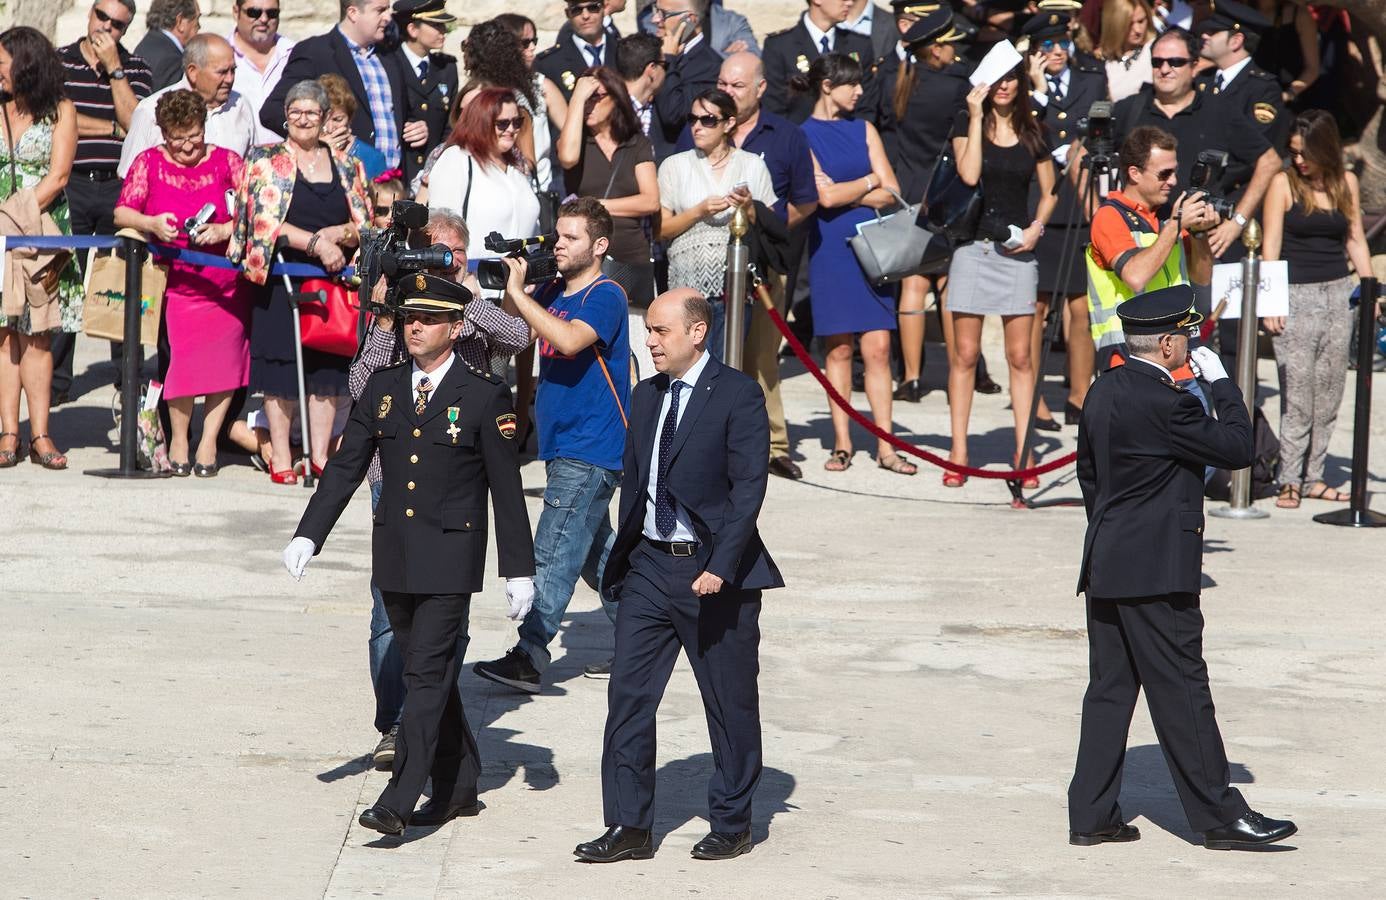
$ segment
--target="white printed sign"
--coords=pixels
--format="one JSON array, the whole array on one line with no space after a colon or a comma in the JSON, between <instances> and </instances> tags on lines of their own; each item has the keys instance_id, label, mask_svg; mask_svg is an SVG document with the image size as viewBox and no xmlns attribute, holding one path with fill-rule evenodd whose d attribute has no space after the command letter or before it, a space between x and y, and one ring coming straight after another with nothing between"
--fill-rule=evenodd
<instances>
[{"instance_id":1,"label":"white printed sign","mask_svg":"<svg viewBox=\"0 0 1386 900\"><path fill-rule=\"evenodd\" d=\"M1288 274L1287 263L1283 260L1259 263L1259 281L1256 303L1256 314L1258 318L1288 315ZM1213 266L1212 285L1212 309L1216 310L1224 299L1227 304L1221 319L1240 319L1243 291L1242 262L1217 264Z\"/></svg>"}]
</instances>

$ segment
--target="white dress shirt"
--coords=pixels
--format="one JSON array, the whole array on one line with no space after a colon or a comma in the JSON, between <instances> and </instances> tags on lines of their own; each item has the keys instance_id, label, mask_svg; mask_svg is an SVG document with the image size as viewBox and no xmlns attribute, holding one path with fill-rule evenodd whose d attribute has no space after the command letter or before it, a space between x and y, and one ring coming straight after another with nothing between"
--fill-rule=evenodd
<instances>
[{"instance_id":1,"label":"white dress shirt","mask_svg":"<svg viewBox=\"0 0 1386 900\"><path fill-rule=\"evenodd\" d=\"M431 211L447 209L465 217L469 230L468 259L494 258L498 254L485 248L483 239L493 230L508 238L532 237L538 233L539 205L528 176L512 165L502 170L493 165L482 165L473 159L470 170L472 183L469 201L467 196L469 155L459 145L448 146L438 159L429 175L428 205Z\"/></svg>"},{"instance_id":2,"label":"white dress shirt","mask_svg":"<svg viewBox=\"0 0 1386 900\"><path fill-rule=\"evenodd\" d=\"M417 399L417 392L419 384L425 376L429 379L432 389L429 395L430 404L434 395L454 361L454 353L449 353L444 360L433 372L425 373L418 365L417 361L411 362L411 385L414 392L410 399L410 405L413 406Z\"/></svg>"},{"instance_id":3,"label":"white dress shirt","mask_svg":"<svg viewBox=\"0 0 1386 900\"><path fill-rule=\"evenodd\" d=\"M256 125L255 144L260 145L280 142L281 136L274 130L263 126L259 121L259 113L266 99L276 86L282 75L295 41L279 34L262 72L237 45L234 31L226 37L233 50L236 68L233 90L242 96L253 112Z\"/></svg>"},{"instance_id":4,"label":"white dress shirt","mask_svg":"<svg viewBox=\"0 0 1386 900\"><path fill-rule=\"evenodd\" d=\"M426 56L419 56L414 53L407 43L401 43L400 48L403 52L416 78L419 77L419 65L427 60Z\"/></svg>"},{"instance_id":5,"label":"white dress shirt","mask_svg":"<svg viewBox=\"0 0 1386 900\"><path fill-rule=\"evenodd\" d=\"M1172 382L1173 378L1170 371L1160 364L1146 358L1132 354L1127 357L1128 363L1131 361L1138 361L1153 367L1160 371L1165 379Z\"/></svg>"},{"instance_id":6,"label":"white dress shirt","mask_svg":"<svg viewBox=\"0 0 1386 900\"><path fill-rule=\"evenodd\" d=\"M833 52L835 45L835 33L836 27L831 28L826 32L819 30L809 17L806 12L801 18L810 36L812 42L815 48L821 51L822 45L822 38L827 37L827 48L828 52Z\"/></svg>"},{"instance_id":7,"label":"white dress shirt","mask_svg":"<svg viewBox=\"0 0 1386 900\"><path fill-rule=\"evenodd\" d=\"M1061 91L1066 97L1069 92L1071 85L1071 67L1066 66L1059 75L1058 79ZM1039 107L1046 107L1049 101L1049 94L1036 91L1032 91L1032 99ZM1047 82L1053 81L1047 72L1045 78Z\"/></svg>"},{"instance_id":8,"label":"white dress shirt","mask_svg":"<svg viewBox=\"0 0 1386 900\"><path fill-rule=\"evenodd\" d=\"M602 42L594 45L573 34L572 39L584 62L589 65L594 65L591 61L591 57L588 51L589 48L599 51L601 59L597 64L604 65L610 64L614 66L614 60L607 60L608 50L605 27L602 32Z\"/></svg>"},{"instance_id":9,"label":"white dress shirt","mask_svg":"<svg viewBox=\"0 0 1386 900\"><path fill-rule=\"evenodd\" d=\"M1231 85L1235 78L1252 62L1252 58L1248 56L1230 66L1218 70L1217 74L1221 76L1222 83L1221 90L1227 90ZM1216 85L1216 75L1214 82Z\"/></svg>"},{"instance_id":10,"label":"white dress shirt","mask_svg":"<svg viewBox=\"0 0 1386 900\"><path fill-rule=\"evenodd\" d=\"M206 144L222 147L244 157L250 147L254 145L257 128L257 117L243 97L233 89L223 106L208 110L205 129ZM116 172L123 179L137 156L145 150L163 143L164 138L155 118L155 111L158 101L165 93L176 90L189 90L191 87L186 77L178 82L154 93L139 102L131 115L128 133L123 142L121 155Z\"/></svg>"},{"instance_id":11,"label":"white dress shirt","mask_svg":"<svg viewBox=\"0 0 1386 900\"><path fill-rule=\"evenodd\" d=\"M666 391L659 410L649 473L646 489L646 512L644 520L643 535L651 540L677 542L697 542L688 514L671 496L670 501L674 511L676 523L673 532L667 537L660 534L656 523L655 500L659 468L659 450L664 422L670 408L673 393L672 388ZM676 430L683 417L707 363L710 354L705 350L697 362L681 378L675 379L686 385L680 391L677 419L674 426Z\"/></svg>"}]
</instances>

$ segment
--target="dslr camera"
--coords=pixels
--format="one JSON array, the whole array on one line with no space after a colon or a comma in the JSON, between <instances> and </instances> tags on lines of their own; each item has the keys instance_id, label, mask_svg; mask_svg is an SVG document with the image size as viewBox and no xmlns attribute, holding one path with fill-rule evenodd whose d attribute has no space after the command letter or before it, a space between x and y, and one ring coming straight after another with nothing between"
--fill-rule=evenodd
<instances>
[{"instance_id":1,"label":"dslr camera","mask_svg":"<svg viewBox=\"0 0 1386 900\"><path fill-rule=\"evenodd\" d=\"M1235 207L1231 200L1212 194L1213 186L1220 184L1229 159L1229 152L1220 150L1201 150L1190 174L1190 188L1202 193L1204 201L1211 206L1220 219L1229 219L1235 214Z\"/></svg>"},{"instance_id":2,"label":"dslr camera","mask_svg":"<svg viewBox=\"0 0 1386 900\"><path fill-rule=\"evenodd\" d=\"M1109 101L1095 101L1091 106L1086 116L1080 120L1076 129L1088 152L1088 164L1094 174L1104 174L1113 171L1116 154L1113 131L1113 104Z\"/></svg>"},{"instance_id":3,"label":"dslr camera","mask_svg":"<svg viewBox=\"0 0 1386 900\"><path fill-rule=\"evenodd\" d=\"M453 263L453 252L442 243L423 248L410 248L409 237L412 232L419 232L427 226L429 217L428 206L405 200L398 200L393 203L391 211L391 225L384 229L362 229L362 240L357 272L360 283L358 298L361 306L377 314L394 314L398 305L398 288L403 277L424 270L450 268ZM372 302L373 288L382 276L388 286L382 302Z\"/></svg>"},{"instance_id":4,"label":"dslr camera","mask_svg":"<svg viewBox=\"0 0 1386 900\"><path fill-rule=\"evenodd\" d=\"M506 239L498 232L492 232L485 237L484 245L487 250L513 258L523 258L528 264L526 284L538 284L550 281L558 276L558 266L552 248L556 238L551 234L519 239ZM501 259L487 259L478 262L477 275L480 286L488 290L504 290L508 279L509 270Z\"/></svg>"}]
</instances>

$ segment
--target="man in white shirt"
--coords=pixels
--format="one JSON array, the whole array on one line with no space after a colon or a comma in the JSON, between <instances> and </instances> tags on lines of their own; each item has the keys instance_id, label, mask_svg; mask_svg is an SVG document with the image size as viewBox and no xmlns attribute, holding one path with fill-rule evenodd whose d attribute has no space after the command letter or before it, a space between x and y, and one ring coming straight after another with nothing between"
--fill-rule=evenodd
<instances>
[{"instance_id":1,"label":"man in white shirt","mask_svg":"<svg viewBox=\"0 0 1386 900\"><path fill-rule=\"evenodd\" d=\"M255 144L277 143L280 137L272 130L258 122L260 108L281 77L295 41L278 33L280 21L280 0L235 0L233 7L234 29L228 37L235 59L235 76L233 88L249 106L256 118Z\"/></svg>"},{"instance_id":2,"label":"man in white shirt","mask_svg":"<svg viewBox=\"0 0 1386 900\"><path fill-rule=\"evenodd\" d=\"M132 113L129 131L123 143L117 174L123 179L136 157L145 150L163 142L163 135L154 117L159 98L169 91L191 89L203 97L208 107L205 135L207 143L222 147L244 156L255 139L256 125L254 113L244 99L232 89L236 68L231 45L224 38L214 35L200 35L190 40L184 54L185 76L181 81L142 100Z\"/></svg>"}]
</instances>

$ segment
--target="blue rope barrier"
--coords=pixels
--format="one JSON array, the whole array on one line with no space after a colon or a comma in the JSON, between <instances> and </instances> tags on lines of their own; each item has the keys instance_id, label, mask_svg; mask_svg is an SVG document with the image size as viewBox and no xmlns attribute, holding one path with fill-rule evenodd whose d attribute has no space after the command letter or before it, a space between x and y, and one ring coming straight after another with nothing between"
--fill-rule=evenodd
<instances>
[{"instance_id":1,"label":"blue rope barrier","mask_svg":"<svg viewBox=\"0 0 1386 900\"><path fill-rule=\"evenodd\" d=\"M112 249L122 246L122 238L93 235L91 236L11 236L6 238L6 249Z\"/></svg>"}]
</instances>

